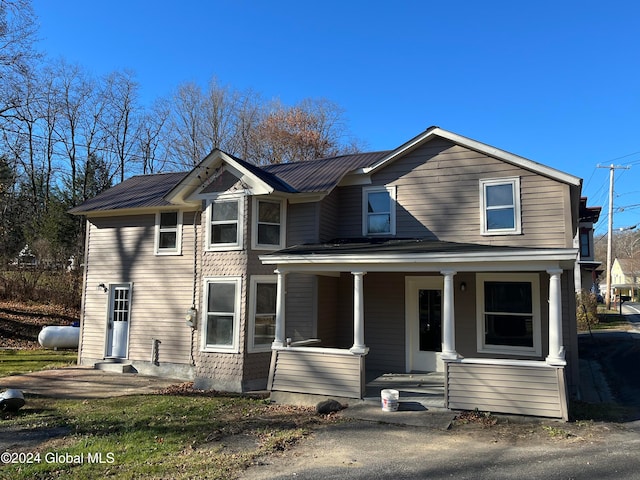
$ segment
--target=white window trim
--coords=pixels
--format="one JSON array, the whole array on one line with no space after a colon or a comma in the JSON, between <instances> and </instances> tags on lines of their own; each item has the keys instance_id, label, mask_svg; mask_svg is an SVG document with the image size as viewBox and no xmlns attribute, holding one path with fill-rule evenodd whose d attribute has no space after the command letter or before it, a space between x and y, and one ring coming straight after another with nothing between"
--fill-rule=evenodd
<instances>
[{"instance_id":1,"label":"white window trim","mask_svg":"<svg viewBox=\"0 0 640 480\"><path fill-rule=\"evenodd\" d=\"M509 177L511 178L480 179L480 211L481 235L516 235L521 234L522 230L521 225L521 211L520 188L520 177ZM487 210L486 201L486 187L490 186L507 185L509 183L513 189L514 206L515 213L514 228L504 229L487 229L487 218L486 214Z\"/></svg>"},{"instance_id":2,"label":"white window trim","mask_svg":"<svg viewBox=\"0 0 640 480\"><path fill-rule=\"evenodd\" d=\"M206 215L206 244L205 251L231 251L244 249L244 227L245 195L224 195L207 200ZM236 201L238 204L237 235L236 242L220 244L213 244L211 236L212 212L212 204L218 202L227 202Z\"/></svg>"},{"instance_id":3,"label":"white window trim","mask_svg":"<svg viewBox=\"0 0 640 480\"><path fill-rule=\"evenodd\" d=\"M262 352L270 352L272 344L256 346L254 337L255 335L255 320L257 304L257 285L260 283L268 283L277 284L277 275L252 275L250 282L250 307L249 324L248 347L249 353Z\"/></svg>"},{"instance_id":4,"label":"white window trim","mask_svg":"<svg viewBox=\"0 0 640 480\"><path fill-rule=\"evenodd\" d=\"M286 243L286 203L283 199L263 198L253 197L252 202L252 249L257 250L278 250L284 248ZM278 203L280 207L280 239L278 245L260 244L258 242L258 205L261 201L273 203Z\"/></svg>"},{"instance_id":5,"label":"white window trim","mask_svg":"<svg viewBox=\"0 0 640 480\"><path fill-rule=\"evenodd\" d=\"M364 187L362 190L362 233L364 237L368 237L391 236L396 235L396 186L374 186L372 187ZM390 201L390 232L380 233L369 233L368 228L368 193L384 192L385 191L389 193Z\"/></svg>"},{"instance_id":6,"label":"white window trim","mask_svg":"<svg viewBox=\"0 0 640 480\"><path fill-rule=\"evenodd\" d=\"M155 223L155 255L181 255L182 230L183 218L183 212L180 210L164 210L166 211L156 212ZM174 229L161 229L161 213L171 213L177 212L176 240L176 247L171 249L165 248L160 248L160 235L161 231L171 231Z\"/></svg>"},{"instance_id":7,"label":"white window trim","mask_svg":"<svg viewBox=\"0 0 640 480\"><path fill-rule=\"evenodd\" d=\"M525 356L538 357L542 355L541 343L541 316L540 293L540 275L532 273L507 273L503 274L499 273L478 273L476 276L476 290L477 294L476 301L477 323L477 348L479 353L509 354L513 354ZM530 282L532 287L533 347L490 345L485 344L484 293L484 283L488 281L515 282Z\"/></svg>"},{"instance_id":8,"label":"white window trim","mask_svg":"<svg viewBox=\"0 0 640 480\"><path fill-rule=\"evenodd\" d=\"M239 353L240 321L241 312L242 282L242 277L238 276L219 276L215 277L206 277L203 281L203 299L201 321L201 347L200 351L214 353ZM208 285L211 283L235 283L234 317L233 320L233 338L232 345L227 346L221 345L211 346L207 346L206 340L208 317L208 296L209 292Z\"/></svg>"}]
</instances>

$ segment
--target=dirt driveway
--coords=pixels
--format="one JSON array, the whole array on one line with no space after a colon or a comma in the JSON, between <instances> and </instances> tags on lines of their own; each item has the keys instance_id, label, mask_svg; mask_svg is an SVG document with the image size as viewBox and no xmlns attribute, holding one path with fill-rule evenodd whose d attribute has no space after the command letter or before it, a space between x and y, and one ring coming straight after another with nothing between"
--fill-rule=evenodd
<instances>
[{"instance_id":1,"label":"dirt driveway","mask_svg":"<svg viewBox=\"0 0 640 480\"><path fill-rule=\"evenodd\" d=\"M104 398L115 396L151 393L183 381L179 380L131 374L117 374L94 369L89 367L70 367L59 369L46 370L23 375L10 376L0 378L0 391L11 388L20 390L26 395L32 394L56 398L85 399L90 398Z\"/></svg>"}]
</instances>

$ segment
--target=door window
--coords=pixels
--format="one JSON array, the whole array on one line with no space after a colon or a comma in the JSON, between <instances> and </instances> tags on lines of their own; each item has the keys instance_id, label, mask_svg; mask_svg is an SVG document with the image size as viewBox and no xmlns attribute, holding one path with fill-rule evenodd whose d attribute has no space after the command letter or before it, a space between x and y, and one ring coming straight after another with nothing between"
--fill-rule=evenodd
<instances>
[{"instance_id":1,"label":"door window","mask_svg":"<svg viewBox=\"0 0 640 480\"><path fill-rule=\"evenodd\" d=\"M418 296L418 308L420 332L419 339L419 349L422 351L430 351L441 352L441 344L442 330L441 326L442 308L442 295L440 290L428 290L420 289Z\"/></svg>"}]
</instances>

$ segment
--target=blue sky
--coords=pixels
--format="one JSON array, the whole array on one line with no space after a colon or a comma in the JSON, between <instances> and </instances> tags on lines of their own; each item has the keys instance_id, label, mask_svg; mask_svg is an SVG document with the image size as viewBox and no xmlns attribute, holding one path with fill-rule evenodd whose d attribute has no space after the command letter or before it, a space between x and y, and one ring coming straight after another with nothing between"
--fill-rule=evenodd
<instances>
[{"instance_id":1,"label":"blue sky","mask_svg":"<svg viewBox=\"0 0 640 480\"><path fill-rule=\"evenodd\" d=\"M276 98L289 105L306 98L327 98L343 107L350 131L371 150L393 149L433 124L583 178L590 205L604 206L598 233L606 232L609 171L596 165L632 165L630 170L616 170L615 229L640 223L640 134L640 3L635 1L539 0L534 2L450 0L444 1L302 1L192 0L112 0L105 2L78 0L32 0L40 25L40 49L52 58L62 57L98 75L127 68L135 72L144 103L169 94L182 82L194 81L204 86L215 75L220 83L238 90L252 89L267 99Z\"/></svg>"}]
</instances>

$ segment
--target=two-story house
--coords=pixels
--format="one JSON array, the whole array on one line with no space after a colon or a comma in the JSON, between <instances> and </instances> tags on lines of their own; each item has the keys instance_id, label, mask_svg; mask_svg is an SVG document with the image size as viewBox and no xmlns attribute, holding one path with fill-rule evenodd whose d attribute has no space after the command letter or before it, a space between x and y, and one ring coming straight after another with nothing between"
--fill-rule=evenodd
<instances>
[{"instance_id":1,"label":"two-story house","mask_svg":"<svg viewBox=\"0 0 640 480\"><path fill-rule=\"evenodd\" d=\"M601 211L601 206L588 206L586 197L580 198L579 213L579 223L578 230L574 239L574 245L579 251L579 255L575 271L575 288L577 293L583 290L594 293L599 293L598 277L602 273L601 266L601 262L595 260L594 229L594 225L598 222Z\"/></svg>"},{"instance_id":2,"label":"two-story house","mask_svg":"<svg viewBox=\"0 0 640 480\"><path fill-rule=\"evenodd\" d=\"M640 289L640 259L636 258L615 258L612 265L611 276L611 286L618 302L621 296L629 296L634 302L637 297Z\"/></svg>"},{"instance_id":3,"label":"two-story house","mask_svg":"<svg viewBox=\"0 0 640 480\"><path fill-rule=\"evenodd\" d=\"M87 366L107 360L123 361L142 373L195 379L195 386L237 392L269 387L273 398L291 393L362 398L366 373L444 371L447 407L454 409L475 409L567 418L567 396L578 387L574 270L577 254L573 243L578 229L581 179L434 126L394 150L258 167L216 149L190 172L133 177L72 210L87 217L87 238L79 362Z\"/></svg>"}]
</instances>

